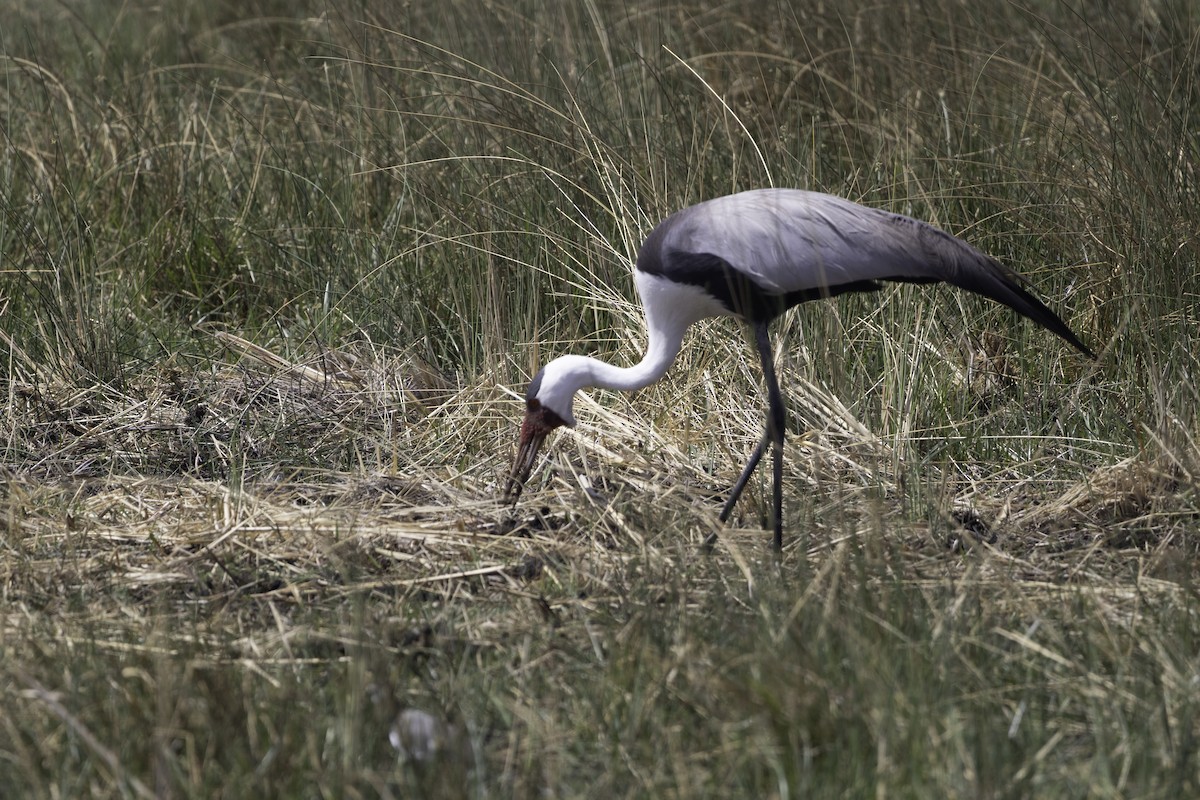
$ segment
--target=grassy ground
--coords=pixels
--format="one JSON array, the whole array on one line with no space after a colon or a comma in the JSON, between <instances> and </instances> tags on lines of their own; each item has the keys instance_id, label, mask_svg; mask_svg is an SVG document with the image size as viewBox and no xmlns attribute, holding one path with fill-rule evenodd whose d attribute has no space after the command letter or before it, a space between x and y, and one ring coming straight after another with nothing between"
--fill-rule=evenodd
<instances>
[{"instance_id":1,"label":"grassy ground","mask_svg":"<svg viewBox=\"0 0 1200 800\"><path fill-rule=\"evenodd\" d=\"M0 781L6 796L1187 797L1200 791L1198 528L1200 89L1200 18L1190 2L1113 3L1101 16L1073 3L757 4L755 12L705 4L397 2L44 4L4 0L0 50L0 476ZM757 437L764 407L755 360L731 321L700 324L667 380L628 397L595 391L577 403L579 428L560 433L515 514L497 504L529 375L549 357L571 351L635 362L644 336L628 271L640 239L663 214L705 197L770 184L820 189L931 220L1017 267L1101 356L1092 364L1011 313L947 289L910 286L798 308L779 327L782 379L791 407L784 554L770 553L761 482L753 483L730 530L715 521L721 498ZM723 530L714 555L697 553L710 531Z\"/></svg>"}]
</instances>

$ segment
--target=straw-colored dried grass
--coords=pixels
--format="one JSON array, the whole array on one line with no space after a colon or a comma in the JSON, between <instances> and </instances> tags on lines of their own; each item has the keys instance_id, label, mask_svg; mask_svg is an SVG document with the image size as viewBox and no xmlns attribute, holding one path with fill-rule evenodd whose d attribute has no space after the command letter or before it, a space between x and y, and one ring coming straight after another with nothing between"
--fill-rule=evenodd
<instances>
[{"instance_id":1,"label":"straw-colored dried grass","mask_svg":"<svg viewBox=\"0 0 1200 800\"><path fill-rule=\"evenodd\" d=\"M559 433L521 505L510 511L496 502L520 408L512 393L484 386L458 388L409 356L378 364L366 356L327 352L303 364L219 330L213 337L229 348L231 363L184 378L172 369L116 391L109 387L12 386L10 442L32 455L6 482L11 524L28 573L46 568L50 554L71 552L75 580L103 575L109 582L147 589L202 584L214 592L265 591L301 597L379 586L399 590L423 584L524 575L544 550L571 561L693 545L714 529L731 548L761 547L753 497L747 497L737 517L746 527L722 530L714 515L757 421L755 405L716 417L729 425L703 460L676 427L650 424L634 401L613 407L585 394L579 398L580 427ZM971 486L949 497L932 540L902 507L905 460L826 390L794 374L787 383L794 412L804 422L821 424L788 441L788 511L810 527L789 534L815 562L847 534L869 536L894 525L912 532L899 538L936 557L939 547L984 546L1046 578L1079 577L1096 553L1138 548L1146 557L1185 546L1174 501L1195 480L1182 461L1156 466L1136 457L1105 467L1065 488L1022 479ZM464 440L481 434L493 440L493 457L465 464L447 431ZM368 577L331 576L348 561L374 574ZM920 475L929 486L947 485L938 469ZM671 519L667 541L654 530L661 519ZM228 565L252 563L251 576ZM312 468L329 458L329 469Z\"/></svg>"}]
</instances>

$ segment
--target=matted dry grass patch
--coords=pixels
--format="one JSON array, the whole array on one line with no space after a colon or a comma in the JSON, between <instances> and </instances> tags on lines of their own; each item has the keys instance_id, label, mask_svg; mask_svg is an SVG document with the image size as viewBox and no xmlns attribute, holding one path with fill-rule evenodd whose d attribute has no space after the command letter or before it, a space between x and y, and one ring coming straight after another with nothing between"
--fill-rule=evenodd
<instances>
[{"instance_id":1,"label":"matted dry grass patch","mask_svg":"<svg viewBox=\"0 0 1200 800\"><path fill-rule=\"evenodd\" d=\"M511 417L520 411L512 396L494 385L459 388L409 357L380 362L366 356L325 351L301 364L223 331L214 336L243 360L186 377L171 367L121 388L10 384L10 451L28 453L24 463L10 464L6 492L11 540L36 573L46 566L41 557L70 552L79 578L100 574L130 587L181 585L318 593L347 562L388 576L395 586L527 572L545 548L575 562L585 555L620 558L621 550L688 546L719 527L714 514L739 457L737 438L700 440L628 415L636 410L581 397L581 426L561 433L522 505L510 512L494 500L511 450ZM1042 577L1081 577L1091 559L1137 551L1144 560L1192 548L1184 532L1194 518L1195 479L1184 452L1152 460L1136 456L1097 470L1067 487L1025 478L970 484L945 496L946 478L930 467L920 477L942 494L927 510L906 508L901 484L914 478L890 442L880 440L826 390L795 376L788 387L801 420L822 425L788 441L789 507L810 560L817 561L845 535L884 536L911 543L918 560L948 548L985 547L1021 560ZM752 497L738 511L745 528L721 531L722 539L739 548L760 546ZM754 424L754 408L717 417L733 424L722 436ZM491 457L470 460L480 435L493 443ZM228 566L253 561L250 578Z\"/></svg>"}]
</instances>

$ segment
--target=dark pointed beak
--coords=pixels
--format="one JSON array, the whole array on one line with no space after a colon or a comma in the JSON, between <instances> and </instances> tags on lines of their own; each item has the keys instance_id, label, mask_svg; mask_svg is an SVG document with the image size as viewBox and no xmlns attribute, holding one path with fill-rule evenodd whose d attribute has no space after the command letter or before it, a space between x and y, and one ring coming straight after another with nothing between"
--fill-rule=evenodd
<instances>
[{"instance_id":1,"label":"dark pointed beak","mask_svg":"<svg viewBox=\"0 0 1200 800\"><path fill-rule=\"evenodd\" d=\"M534 398L527 402L527 411L521 429L517 454L510 472L503 496L503 503L515 505L535 465L539 449L549 433L556 428L565 424L561 417L543 406Z\"/></svg>"},{"instance_id":2,"label":"dark pointed beak","mask_svg":"<svg viewBox=\"0 0 1200 800\"><path fill-rule=\"evenodd\" d=\"M546 437L548 431L536 429L527 422L523 427L518 450L512 466L503 497L503 503L508 504L515 504L519 497L529 476L533 470L539 450Z\"/></svg>"}]
</instances>

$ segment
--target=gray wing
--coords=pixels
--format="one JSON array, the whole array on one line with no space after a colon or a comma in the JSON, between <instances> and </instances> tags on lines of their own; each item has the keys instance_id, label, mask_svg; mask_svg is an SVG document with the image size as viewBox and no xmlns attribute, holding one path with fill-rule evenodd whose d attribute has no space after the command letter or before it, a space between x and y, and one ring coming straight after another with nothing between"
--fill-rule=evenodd
<instances>
[{"instance_id":1,"label":"gray wing","mask_svg":"<svg viewBox=\"0 0 1200 800\"><path fill-rule=\"evenodd\" d=\"M739 271L751 277L762 290L780 295L862 281L904 277L947 281L946 256L966 244L914 219L863 206L834 196L798 190L765 190L750 191L710 200L684 210L666 221L662 244L665 251L712 254L723 259Z\"/></svg>"},{"instance_id":2,"label":"gray wing","mask_svg":"<svg viewBox=\"0 0 1200 800\"><path fill-rule=\"evenodd\" d=\"M782 297L825 291L834 295L838 286L881 280L928 282L943 281L1001 302L1057 334L1086 354L1093 355L1054 313L1023 287L1023 277L957 238L917 219L867 207L828 194L788 189L762 189L713 199L680 211L661 224L657 243L666 275L673 254L707 254L718 257L752 280L761 291Z\"/></svg>"}]
</instances>

